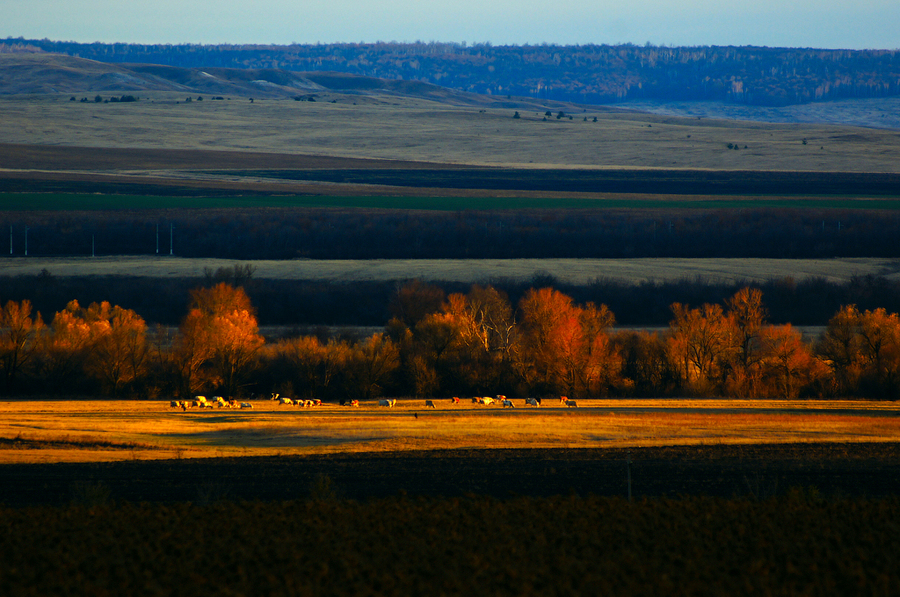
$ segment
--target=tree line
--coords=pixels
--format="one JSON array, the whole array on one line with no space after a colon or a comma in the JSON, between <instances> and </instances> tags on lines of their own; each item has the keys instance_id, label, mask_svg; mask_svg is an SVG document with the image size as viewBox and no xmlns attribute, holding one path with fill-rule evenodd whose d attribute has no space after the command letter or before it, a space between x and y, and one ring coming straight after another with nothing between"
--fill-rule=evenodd
<instances>
[{"instance_id":1,"label":"tree line","mask_svg":"<svg viewBox=\"0 0 900 597\"><path fill-rule=\"evenodd\" d=\"M189 291L198 286L223 282L243 287L254 305L260 325L303 329L355 327L381 327L390 317L389 302L404 279L357 281L325 280L263 279L255 277L251 265L237 265L221 267L202 276L179 278L127 276L97 276L71 277L47 270L35 275L0 277L0 302L29 300L37 311L54 313L74 299L83 304L106 301L130 307L148 322L170 326L178 325L188 304ZM653 327L666 326L671 318L670 304L677 302L689 304L721 303L744 286L750 285L764 292L771 321L804 326L822 326L842 305L855 304L862 310L881 308L900 312L900 281L874 275L856 276L844 283L820 278L775 278L755 283L697 278L670 280L646 280L636 283L605 277L602 269L598 269L596 278L582 282L566 282L546 272L536 272L527 279L497 278L480 280L505 294L516 305L531 287L551 286L572 297L575 302L605 304L615 313L618 325ZM467 292L470 283L451 281L431 281L446 294Z\"/></svg>"},{"instance_id":2,"label":"tree line","mask_svg":"<svg viewBox=\"0 0 900 597\"><path fill-rule=\"evenodd\" d=\"M50 51L111 63L148 63L184 67L219 67L341 72L390 79L417 80L475 93L603 104L632 99L680 100L717 100L754 105L784 105L849 98L890 97L900 94L900 53L896 50L831 50L823 49L715 46L681 47L622 45L510 45L394 42L272 45L127 44L85 43L9 38L0 44L0 51Z\"/></svg>"},{"instance_id":3,"label":"tree line","mask_svg":"<svg viewBox=\"0 0 900 597\"><path fill-rule=\"evenodd\" d=\"M633 258L637 257L748 258L900 257L900 215L893 210L792 208L702 209L627 209L549 209L437 211L380 209L354 210L314 208L234 209L227 213L204 210L93 212L84 211L7 213L0 217L0 230L11 231L10 245L19 256L27 245L29 256L168 255L249 260L306 258L325 259L520 258Z\"/></svg>"},{"instance_id":4,"label":"tree line","mask_svg":"<svg viewBox=\"0 0 900 597\"><path fill-rule=\"evenodd\" d=\"M595 397L612 396L735 396L745 398L859 396L900 399L900 317L882 308L861 311L856 305L841 306L817 341L807 342L791 324L770 325L761 290L745 286L721 303L705 303L698 307L673 302L668 331L614 331L615 315L605 304L580 303L550 286L528 289L516 304L493 286L472 285L467 292L446 293L439 287L414 280L397 288L389 304L391 317L382 331L357 340L300 335L269 342L260 334L255 310L245 289L222 282L191 290L188 308L177 329L159 326L152 330L135 311L103 302L83 306L73 299L46 324L28 300L8 301L0 311L0 356L5 394L99 394L121 397L189 397L198 393L239 397L270 392L326 400L370 399L381 395L442 396L486 395Z\"/></svg>"}]
</instances>

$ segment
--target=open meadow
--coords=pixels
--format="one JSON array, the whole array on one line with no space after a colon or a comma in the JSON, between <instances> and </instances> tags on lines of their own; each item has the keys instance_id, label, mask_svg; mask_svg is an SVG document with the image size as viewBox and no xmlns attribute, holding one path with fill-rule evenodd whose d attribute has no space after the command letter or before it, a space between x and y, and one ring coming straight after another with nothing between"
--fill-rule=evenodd
<instances>
[{"instance_id":1,"label":"open meadow","mask_svg":"<svg viewBox=\"0 0 900 597\"><path fill-rule=\"evenodd\" d=\"M20 400L0 402L0 463L80 462L344 453L399 452L431 450L634 448L651 446L773 444L824 442L900 442L900 406L892 402L840 401L630 400L579 400L577 409L546 400L541 408L526 407L523 400L515 400L516 408L477 405L466 399L455 405L448 399L434 399L435 408L426 408L424 399L402 399L391 409L366 401L356 408L328 404L311 408L283 405L267 400L254 400L252 409L175 409L166 401Z\"/></svg>"},{"instance_id":2,"label":"open meadow","mask_svg":"<svg viewBox=\"0 0 900 597\"><path fill-rule=\"evenodd\" d=\"M253 278L260 280L325 280L339 282L387 281L417 279L428 281L450 281L468 283L489 283L493 280L527 281L537 275L550 276L569 284L588 284L596 280L610 280L628 284L685 280L712 283L745 283L785 279L796 280L819 279L838 284L846 283L855 277L875 276L900 281L900 262L896 259L860 258L829 259L720 259L634 258L630 259L471 259L281 260L257 260L239 263L253 266ZM35 276L45 272L60 277L105 276L138 276L152 278L204 278L204 272L234 266L234 260L143 256L31 257L0 260L0 276Z\"/></svg>"},{"instance_id":3,"label":"open meadow","mask_svg":"<svg viewBox=\"0 0 900 597\"><path fill-rule=\"evenodd\" d=\"M187 149L366 158L475 165L566 168L579 167L602 168L606 167L778 171L853 172L899 172L900 166L895 158L900 142L896 132L827 124L782 124L652 115L598 107L556 106L548 117L541 108L463 106L412 97L383 95L378 97L336 96L327 101L258 100L252 103L246 98L185 103L183 94L148 92L133 104L69 102L69 95L0 96L0 138L6 143L108 148Z\"/></svg>"}]
</instances>

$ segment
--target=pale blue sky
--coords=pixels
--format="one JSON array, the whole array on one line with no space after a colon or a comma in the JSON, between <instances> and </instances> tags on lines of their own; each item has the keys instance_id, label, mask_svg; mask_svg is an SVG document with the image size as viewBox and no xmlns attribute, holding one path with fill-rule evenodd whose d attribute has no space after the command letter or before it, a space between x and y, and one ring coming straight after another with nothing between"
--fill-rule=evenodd
<instances>
[{"instance_id":1,"label":"pale blue sky","mask_svg":"<svg viewBox=\"0 0 900 597\"><path fill-rule=\"evenodd\" d=\"M646 43L673 45L744 45L866 49L900 49L900 0L746 0L739 2L724 0L573 0L546 1L470 0L439 1L407 0L141 0L0 0L0 38L19 37L85 42L188 43L288 43L403 41L489 42L496 45L511 44Z\"/></svg>"}]
</instances>

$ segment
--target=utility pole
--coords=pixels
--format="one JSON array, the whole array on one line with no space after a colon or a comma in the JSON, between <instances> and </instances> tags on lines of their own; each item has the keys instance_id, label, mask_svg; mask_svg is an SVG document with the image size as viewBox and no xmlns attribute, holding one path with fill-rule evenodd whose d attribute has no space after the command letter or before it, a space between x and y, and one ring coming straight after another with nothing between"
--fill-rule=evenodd
<instances>
[{"instance_id":1,"label":"utility pole","mask_svg":"<svg viewBox=\"0 0 900 597\"><path fill-rule=\"evenodd\" d=\"M92 257L95 257L95 236L96 235L92 234Z\"/></svg>"},{"instance_id":2,"label":"utility pole","mask_svg":"<svg viewBox=\"0 0 900 597\"><path fill-rule=\"evenodd\" d=\"M28 254L28 233L29 229L26 225L25 230L25 238L24 251L24 255L27 256Z\"/></svg>"},{"instance_id":3,"label":"utility pole","mask_svg":"<svg viewBox=\"0 0 900 597\"><path fill-rule=\"evenodd\" d=\"M14 226L10 225L10 255L13 255L13 227Z\"/></svg>"},{"instance_id":4,"label":"utility pole","mask_svg":"<svg viewBox=\"0 0 900 597\"><path fill-rule=\"evenodd\" d=\"M156 229L156 254L158 257L159 253L159 225L157 222Z\"/></svg>"},{"instance_id":5,"label":"utility pole","mask_svg":"<svg viewBox=\"0 0 900 597\"><path fill-rule=\"evenodd\" d=\"M174 255L173 254L173 249L174 227L174 223L170 223L170 256Z\"/></svg>"}]
</instances>

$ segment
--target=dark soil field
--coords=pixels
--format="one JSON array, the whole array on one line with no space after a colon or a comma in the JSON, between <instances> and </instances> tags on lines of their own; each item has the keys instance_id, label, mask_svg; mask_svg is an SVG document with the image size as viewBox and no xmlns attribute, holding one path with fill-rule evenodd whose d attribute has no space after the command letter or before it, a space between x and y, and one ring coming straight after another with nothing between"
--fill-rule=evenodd
<instances>
[{"instance_id":1,"label":"dark soil field","mask_svg":"<svg viewBox=\"0 0 900 597\"><path fill-rule=\"evenodd\" d=\"M261 500L273 501L315 498L324 483L334 497L363 500L405 495L440 497L483 495L495 497L571 495L628 496L629 459L634 498L693 496L770 498L794 489L815 490L824 497L884 497L900 493L900 443L823 443L809 444L706 446L618 449L467 450L245 458L232 458L79 464L0 465L0 503L11 506L68 504L94 492L116 502L193 502Z\"/></svg>"},{"instance_id":2,"label":"dark soil field","mask_svg":"<svg viewBox=\"0 0 900 597\"><path fill-rule=\"evenodd\" d=\"M423 162L220 151L87 148L0 144L0 192L138 193L156 195L218 195L229 194L280 195L291 193L310 195L380 194L405 195L459 194L476 196L503 193L538 193L551 197L584 194L703 196L836 197L900 198L900 174L892 173L729 171L613 168L595 169L530 169L499 167L476 167Z\"/></svg>"}]
</instances>

